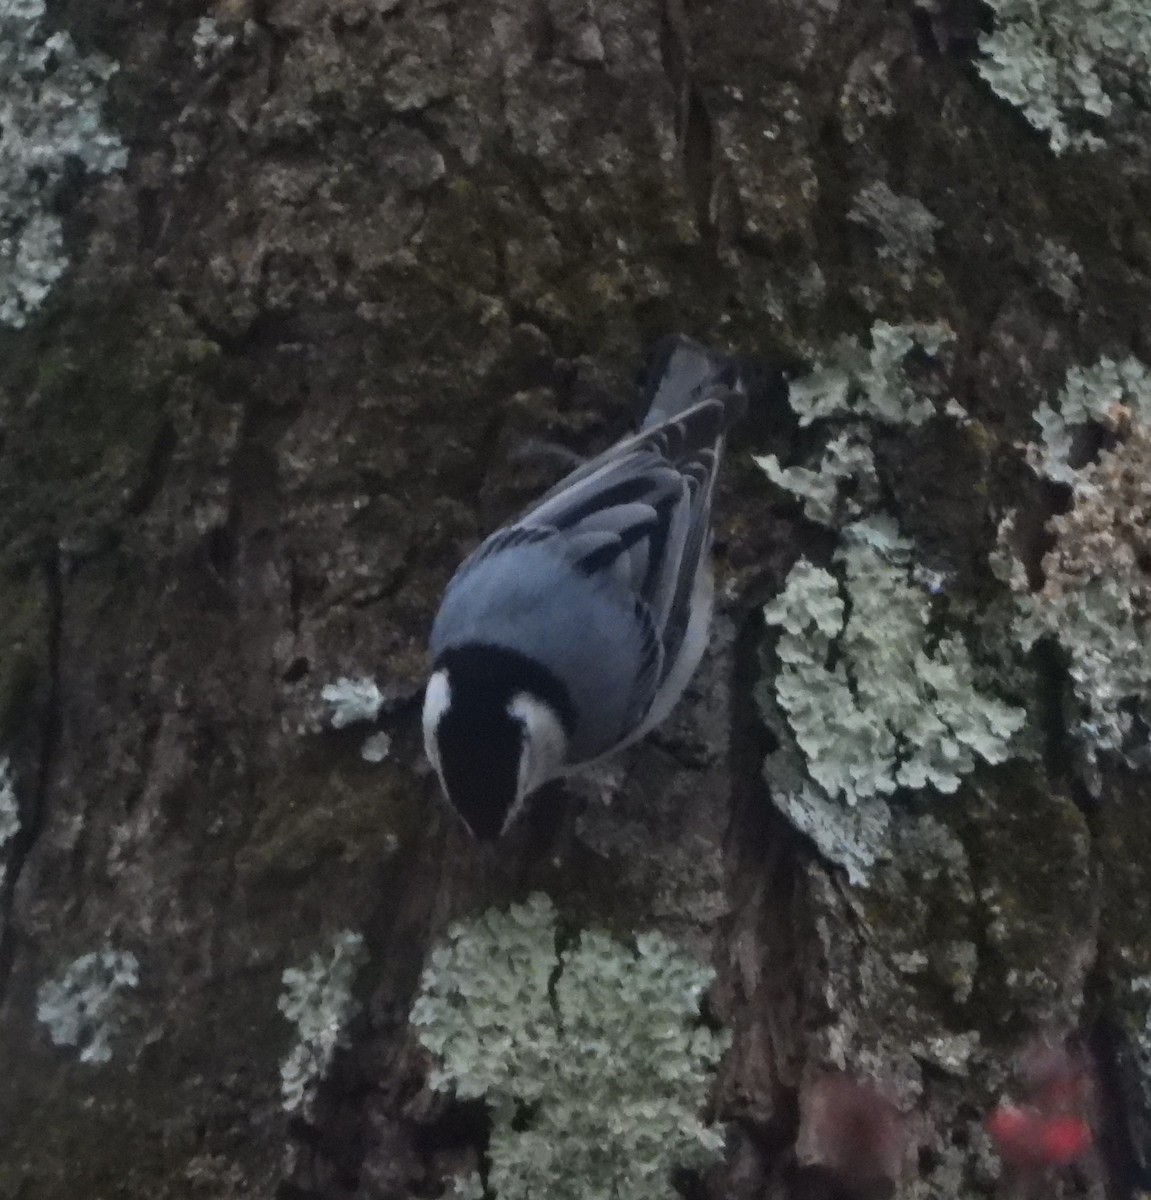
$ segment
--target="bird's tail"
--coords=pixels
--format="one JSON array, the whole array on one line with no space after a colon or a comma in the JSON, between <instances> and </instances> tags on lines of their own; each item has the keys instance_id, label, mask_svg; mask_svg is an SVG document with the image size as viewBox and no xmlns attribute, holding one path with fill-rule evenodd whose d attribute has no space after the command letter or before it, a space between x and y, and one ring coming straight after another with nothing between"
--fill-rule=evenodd
<instances>
[{"instance_id":1,"label":"bird's tail","mask_svg":"<svg viewBox=\"0 0 1151 1200\"><path fill-rule=\"evenodd\" d=\"M648 400L649 406L641 428L646 430L680 414L713 391L735 393L741 397L747 390L736 362L683 335L665 338L652 351L641 378L641 384Z\"/></svg>"}]
</instances>

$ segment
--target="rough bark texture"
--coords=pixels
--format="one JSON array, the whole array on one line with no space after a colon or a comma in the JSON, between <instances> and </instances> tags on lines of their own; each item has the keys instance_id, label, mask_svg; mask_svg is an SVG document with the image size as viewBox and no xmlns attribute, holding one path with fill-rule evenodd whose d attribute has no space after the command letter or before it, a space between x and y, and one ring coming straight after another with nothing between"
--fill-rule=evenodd
<instances>
[{"instance_id":1,"label":"rough bark texture","mask_svg":"<svg viewBox=\"0 0 1151 1200\"><path fill-rule=\"evenodd\" d=\"M1078 797L1062 748L1057 666L1036 674L1050 752L1044 761L981 770L954 798L914 797L896 839L934 830L931 850L897 848L870 890L853 890L774 814L759 777L765 743L752 707L762 605L800 553L826 554L829 542L749 464L749 450L792 453L795 430L773 389L735 444L718 509L724 600L710 661L669 727L529 823L493 855L468 844L442 812L417 747L424 637L439 593L466 548L550 480L511 452L533 435L592 451L628 428L637 349L674 328L756 355L771 373L875 319L945 319L958 334L952 388L978 427L962 436L941 421L878 443L887 503L919 550L978 606L997 519L1014 505L1039 529L1052 504L1019 458L1033 409L1074 361L1150 348L1151 265L1146 182L1090 160L1060 159L978 81L944 17L926 22L906 3L793 0L483 0L237 0L213 14L238 41L200 66L192 51L198 8L177 3L69 0L55 19L121 64L111 114L132 152L128 169L70 198L77 264L36 327L4 336L0 483L0 729L23 806L0 908L0 1195L16 1198L283 1196L311 1200L429 1196L482 1145L482 1122L424 1089L425 1059L405 1021L427 948L449 919L545 889L575 923L662 930L708 955L719 973L711 1007L735 1035L714 1099L729 1132L727 1159L698 1185L714 1198L795 1197L811 1184L792 1153L808 1088L828 1062L880 1079L911 1117L919 1150L901 1168L909 1194L938 1198L992 1191L996 1172L978 1125L1007 1078L1012 1054L1036 1031L1106 1033L1115 981L1151 971L1151 807L1138 776L1108 777L1099 806ZM307 1120L284 1116L278 1075L291 1031L277 1010L282 972L340 928L363 931L368 958L355 987L364 1006ZM108 1064L81 1063L36 1021L37 988L69 962L108 943L135 953L141 977ZM931 261L909 283L846 212L859 189L879 179L942 219ZM364 729L328 729L318 692L340 675L372 675L395 699L379 719L394 747L380 765L360 760ZM1055 1194L1127 1195L1123 1173L1102 1158L1049 1184ZM1085 267L1069 307L1044 284L1043 244L1073 246Z\"/></svg>"}]
</instances>

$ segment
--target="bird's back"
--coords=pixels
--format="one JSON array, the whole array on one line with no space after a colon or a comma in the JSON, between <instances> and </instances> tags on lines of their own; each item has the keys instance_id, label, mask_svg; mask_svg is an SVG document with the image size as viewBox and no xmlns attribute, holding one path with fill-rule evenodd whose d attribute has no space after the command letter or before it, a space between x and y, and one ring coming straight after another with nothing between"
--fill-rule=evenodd
<instances>
[{"instance_id":1,"label":"bird's back","mask_svg":"<svg viewBox=\"0 0 1151 1200\"><path fill-rule=\"evenodd\" d=\"M512 524L491 535L461 567L450 585L432 631L431 650L436 661L451 647L485 644L515 651L540 664L569 691L573 711L578 714L568 756L575 762L596 758L633 736L666 686L691 673L700 649L693 609L702 593L699 574L707 569L711 496L726 429L743 411L744 397L726 362L687 338L672 342L651 391L651 407L642 429L576 469ZM683 672L685 647L694 658Z\"/></svg>"},{"instance_id":2,"label":"bird's back","mask_svg":"<svg viewBox=\"0 0 1151 1200\"><path fill-rule=\"evenodd\" d=\"M646 648L638 630L634 599L612 576L589 576L573 562L564 539L553 534L518 545L513 571L501 553L486 554L470 567L465 578L449 588L432 630L430 645L433 660L439 660L449 648L484 645L512 651L536 662L566 688L571 709L581 716L573 732L569 755L573 762L586 761L608 751L619 741L634 720L636 704L642 704L646 688L636 689Z\"/></svg>"}]
</instances>

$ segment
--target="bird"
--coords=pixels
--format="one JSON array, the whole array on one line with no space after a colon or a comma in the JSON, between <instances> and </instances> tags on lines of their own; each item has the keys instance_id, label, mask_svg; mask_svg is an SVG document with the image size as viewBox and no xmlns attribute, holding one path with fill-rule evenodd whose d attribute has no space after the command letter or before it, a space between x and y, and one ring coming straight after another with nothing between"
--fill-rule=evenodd
<instances>
[{"instance_id":1,"label":"bird","mask_svg":"<svg viewBox=\"0 0 1151 1200\"><path fill-rule=\"evenodd\" d=\"M496 841L515 823L530 796L546 783L627 747L666 719L684 692L707 646L713 602L710 507L727 433L746 408L746 389L737 363L682 335L665 340L652 357L645 388L651 403L639 430L574 469L518 518L493 533L460 565L445 591L429 637L430 669L422 711L425 750L449 804L477 841Z\"/></svg>"}]
</instances>

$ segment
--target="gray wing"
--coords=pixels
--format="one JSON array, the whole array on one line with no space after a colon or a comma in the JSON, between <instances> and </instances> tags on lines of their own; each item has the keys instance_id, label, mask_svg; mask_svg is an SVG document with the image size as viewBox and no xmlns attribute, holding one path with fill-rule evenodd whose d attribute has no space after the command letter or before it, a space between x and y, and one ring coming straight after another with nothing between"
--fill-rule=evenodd
<instances>
[{"instance_id":1,"label":"gray wing","mask_svg":"<svg viewBox=\"0 0 1151 1200\"><path fill-rule=\"evenodd\" d=\"M638 716L645 712L683 644L697 570L708 549L711 496L726 429L743 410L743 394L716 387L681 413L613 446L572 473L512 525L504 528L482 544L464 570L514 545L546 540L562 548L564 558L587 577L610 582L624 590L633 606L643 650L633 703Z\"/></svg>"}]
</instances>

